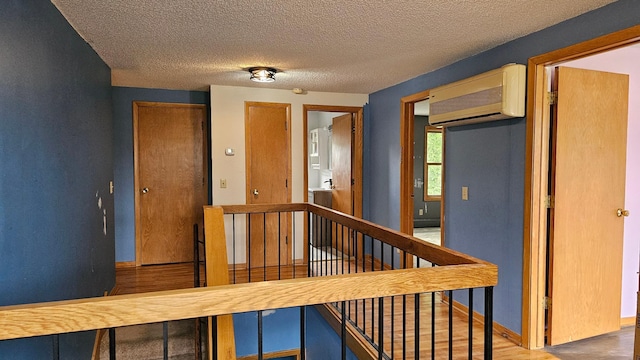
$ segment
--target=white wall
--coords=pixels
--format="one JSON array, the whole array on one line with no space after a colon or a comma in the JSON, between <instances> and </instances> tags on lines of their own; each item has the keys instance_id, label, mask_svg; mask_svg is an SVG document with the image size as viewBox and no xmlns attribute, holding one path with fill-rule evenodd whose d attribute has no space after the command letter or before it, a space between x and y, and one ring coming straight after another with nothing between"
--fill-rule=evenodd
<instances>
[{"instance_id":1,"label":"white wall","mask_svg":"<svg viewBox=\"0 0 640 360\"><path fill-rule=\"evenodd\" d=\"M291 104L292 195L292 202L302 202L307 189L304 183L304 158L308 150L303 148L303 139L306 135L303 131L303 104L345 106L363 106L368 100L368 94L357 94L313 92L298 95L288 90L210 85L211 103L212 192L214 205L246 204L245 147L245 101L286 103ZM237 241L236 260L244 263L244 248L242 241ZM225 156L225 148L234 148L235 156ZM228 187L223 189L219 187L220 179L226 179ZM300 258L303 246L297 246L295 258ZM302 226L297 226L295 230L302 232ZM245 228L241 225L237 225L236 229ZM227 231L231 228L227 224ZM301 235L295 239L302 239Z\"/></svg>"},{"instance_id":2,"label":"white wall","mask_svg":"<svg viewBox=\"0 0 640 360\"><path fill-rule=\"evenodd\" d=\"M629 104L627 150L626 166L627 166L625 193L625 208L630 211L630 216L625 218L624 233L623 262L622 289L622 304L621 317L626 318L634 317L636 313L636 293L638 289L638 273L640 265L640 190L636 184L640 184L640 163L637 159L640 155L640 102L637 101L640 96L640 47L636 46L616 50L565 63L562 66L627 74L629 75Z\"/></svg>"}]
</instances>

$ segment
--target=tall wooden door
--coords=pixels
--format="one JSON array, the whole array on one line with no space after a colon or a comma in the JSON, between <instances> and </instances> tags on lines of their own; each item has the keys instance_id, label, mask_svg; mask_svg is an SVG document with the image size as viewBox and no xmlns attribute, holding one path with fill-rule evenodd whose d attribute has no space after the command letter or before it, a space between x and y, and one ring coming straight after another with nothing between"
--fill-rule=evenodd
<instances>
[{"instance_id":1,"label":"tall wooden door","mask_svg":"<svg viewBox=\"0 0 640 360\"><path fill-rule=\"evenodd\" d=\"M351 113L332 118L331 171L332 169L332 209L352 216L353 212L352 160L353 156L353 115ZM337 249L351 255L351 236L334 227L332 230L332 246Z\"/></svg>"},{"instance_id":2,"label":"tall wooden door","mask_svg":"<svg viewBox=\"0 0 640 360\"><path fill-rule=\"evenodd\" d=\"M247 204L263 204L286 203L291 201L290 181L291 177L290 124L291 104L245 102L246 164L246 178ZM249 234L246 247L250 250L247 255L247 262L252 267L283 265L290 264L291 256L289 237L290 216L285 214L271 213L266 215L260 214L249 215Z\"/></svg>"},{"instance_id":3,"label":"tall wooden door","mask_svg":"<svg viewBox=\"0 0 640 360\"><path fill-rule=\"evenodd\" d=\"M577 340L613 331L620 329L623 232L623 218L618 216L617 209L624 209L628 87L628 76L624 75L561 67L556 69L554 84L557 95L557 104L554 108L553 125L553 156L551 192L555 203L551 208L549 271L549 293L551 300L549 315L549 344L554 345Z\"/></svg>"},{"instance_id":4,"label":"tall wooden door","mask_svg":"<svg viewBox=\"0 0 640 360\"><path fill-rule=\"evenodd\" d=\"M135 206L136 210L136 265L142 265L185 262L193 261L193 224L202 225L203 207L206 203L206 151L204 131L206 115L206 106L198 105L134 102L134 110Z\"/></svg>"},{"instance_id":5,"label":"tall wooden door","mask_svg":"<svg viewBox=\"0 0 640 360\"><path fill-rule=\"evenodd\" d=\"M331 154L332 183L332 209L348 214L353 214L352 181L352 153L353 129L352 114L346 114L332 119L332 150Z\"/></svg>"}]
</instances>

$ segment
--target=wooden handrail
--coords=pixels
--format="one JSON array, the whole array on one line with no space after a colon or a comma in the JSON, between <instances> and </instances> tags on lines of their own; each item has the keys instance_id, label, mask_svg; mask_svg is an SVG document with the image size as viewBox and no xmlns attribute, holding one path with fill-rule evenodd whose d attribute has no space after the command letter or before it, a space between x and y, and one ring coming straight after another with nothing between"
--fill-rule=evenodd
<instances>
[{"instance_id":1,"label":"wooden handrail","mask_svg":"<svg viewBox=\"0 0 640 360\"><path fill-rule=\"evenodd\" d=\"M263 310L319 304L332 302L468 288L495 286L497 282L497 266L489 264L472 264L437 267L374 272L241 284L136 294L0 307L0 340L38 336L125 326Z\"/></svg>"},{"instance_id":2,"label":"wooden handrail","mask_svg":"<svg viewBox=\"0 0 640 360\"><path fill-rule=\"evenodd\" d=\"M438 265L453 265L482 263L489 264L489 263L465 254L429 243L386 227L321 206L307 203L290 203L286 204L231 205L221 205L225 214L237 214L279 212L308 211L323 217L330 221L343 225L360 233L380 240L385 243L427 260Z\"/></svg>"},{"instance_id":3,"label":"wooden handrail","mask_svg":"<svg viewBox=\"0 0 640 360\"><path fill-rule=\"evenodd\" d=\"M261 212L307 211L348 227L427 260L442 266L435 267L359 273L231 285L220 285L210 287L62 301L0 307L0 340L4 340L117 327L176 320L225 315L244 312L322 304L335 302L460 289L496 286L498 271L496 265L447 249L441 248L378 225L316 205L304 204L293 204L221 206L225 214L241 214ZM219 207L215 211L220 220L216 226L223 230Z\"/></svg>"}]
</instances>

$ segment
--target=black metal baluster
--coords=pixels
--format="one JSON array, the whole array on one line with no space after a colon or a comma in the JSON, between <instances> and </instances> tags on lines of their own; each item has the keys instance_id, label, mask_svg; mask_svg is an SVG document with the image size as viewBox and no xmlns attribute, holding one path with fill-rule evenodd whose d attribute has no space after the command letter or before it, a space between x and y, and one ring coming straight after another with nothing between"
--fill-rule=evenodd
<instances>
[{"instance_id":1,"label":"black metal baluster","mask_svg":"<svg viewBox=\"0 0 640 360\"><path fill-rule=\"evenodd\" d=\"M357 268L358 254L359 249L358 248L358 243L359 242L355 241L354 246L354 254L353 258L354 266L354 272L358 272ZM355 312L355 320L356 328L358 325L358 300L354 300L356 301L351 301L349 304L349 310L351 314L351 309L352 303L354 304ZM351 265L352 259L350 258L348 262L348 272L351 273ZM355 231L356 240L357 239L358 235L357 231L356 233Z\"/></svg>"},{"instance_id":2,"label":"black metal baluster","mask_svg":"<svg viewBox=\"0 0 640 360\"><path fill-rule=\"evenodd\" d=\"M232 261L233 267L233 284L237 284L236 277L236 231L235 224L236 226L235 218L235 214L232 214L232 243L233 257Z\"/></svg>"},{"instance_id":3,"label":"black metal baluster","mask_svg":"<svg viewBox=\"0 0 640 360\"><path fill-rule=\"evenodd\" d=\"M263 313L262 311L258 311L258 360L263 360Z\"/></svg>"},{"instance_id":4,"label":"black metal baluster","mask_svg":"<svg viewBox=\"0 0 640 360\"><path fill-rule=\"evenodd\" d=\"M395 340L395 296L391 296L391 310L390 312L391 316L390 341L391 349L390 352L392 359L394 356ZM395 254L395 247L391 245L391 269L394 270L395 268L394 262Z\"/></svg>"},{"instance_id":5,"label":"black metal baluster","mask_svg":"<svg viewBox=\"0 0 640 360\"><path fill-rule=\"evenodd\" d=\"M384 298L380 297L378 300L378 347L379 345L378 359L381 360L383 359L384 349Z\"/></svg>"},{"instance_id":6,"label":"black metal baluster","mask_svg":"<svg viewBox=\"0 0 640 360\"><path fill-rule=\"evenodd\" d=\"M375 316L375 312L374 305L375 303L373 298L371 298L371 310L371 339L373 340L375 337L375 330L374 323L376 318ZM374 243L374 239L371 235L370 239L371 241L371 257L370 262L371 272L375 271L374 263L375 257Z\"/></svg>"},{"instance_id":7,"label":"black metal baluster","mask_svg":"<svg viewBox=\"0 0 640 360\"><path fill-rule=\"evenodd\" d=\"M307 244L306 244L308 260L307 258L307 277L311 277L311 266L313 259L313 255L311 249L312 240L313 232L313 228L312 224L313 219L312 214L311 212L307 210L307 222L308 226L307 231L308 236L307 237Z\"/></svg>"},{"instance_id":8,"label":"black metal baluster","mask_svg":"<svg viewBox=\"0 0 640 360\"><path fill-rule=\"evenodd\" d=\"M407 309L406 305L407 297L406 295L402 295L402 345L402 349L403 359L406 359L407 346L406 343L406 336L407 338L406 330L407 318L406 320Z\"/></svg>"},{"instance_id":9,"label":"black metal baluster","mask_svg":"<svg viewBox=\"0 0 640 360\"><path fill-rule=\"evenodd\" d=\"M293 273L292 278L296 279L296 220L295 222L296 217L296 213L292 211L291 215L292 219L292 240L291 238L292 244L292 259Z\"/></svg>"},{"instance_id":10,"label":"black metal baluster","mask_svg":"<svg viewBox=\"0 0 640 360\"><path fill-rule=\"evenodd\" d=\"M194 250L194 257L193 262L194 268L194 288L200 287L199 255L199 237L198 224L194 224L193 228Z\"/></svg>"},{"instance_id":11,"label":"black metal baluster","mask_svg":"<svg viewBox=\"0 0 640 360\"><path fill-rule=\"evenodd\" d=\"M406 334L407 317L406 319L407 311L407 295L402 295L402 345L403 359L406 359L407 346L406 344L407 332ZM401 264L402 268L407 268L406 260L407 256L405 249L401 253ZM413 358L419 358L419 354L415 354L417 355Z\"/></svg>"},{"instance_id":12,"label":"black metal baluster","mask_svg":"<svg viewBox=\"0 0 640 360\"><path fill-rule=\"evenodd\" d=\"M378 301L378 340L380 349L379 354L379 359L382 359L382 355L384 354L384 349L383 345L384 341L384 300L381 296ZM384 243L381 241L379 241L380 245L380 271L384 271Z\"/></svg>"},{"instance_id":13,"label":"black metal baluster","mask_svg":"<svg viewBox=\"0 0 640 360\"><path fill-rule=\"evenodd\" d=\"M300 358L301 360L305 360L306 346L306 306L302 306L300 309L300 350L301 348Z\"/></svg>"},{"instance_id":14,"label":"black metal baluster","mask_svg":"<svg viewBox=\"0 0 640 360\"><path fill-rule=\"evenodd\" d=\"M345 226L343 225L341 225L341 238L342 236L341 251L340 259L341 267L341 274L344 274L344 254L345 256L344 241L345 237L344 236L344 232ZM348 234L350 234L350 231L348 231Z\"/></svg>"},{"instance_id":15,"label":"black metal baluster","mask_svg":"<svg viewBox=\"0 0 640 360\"><path fill-rule=\"evenodd\" d=\"M163 358L164 360L168 360L168 322L166 321L164 322L163 323Z\"/></svg>"},{"instance_id":16,"label":"black metal baluster","mask_svg":"<svg viewBox=\"0 0 640 360\"><path fill-rule=\"evenodd\" d=\"M251 246L251 233L252 235L251 226L251 220L252 216L251 214L247 214L248 223L248 227L249 231L247 241L247 247L246 251L248 255L247 254L248 265L247 263L248 279L248 283L252 282L251 281L251 263L252 265L251 258L251 253L252 255Z\"/></svg>"},{"instance_id":17,"label":"black metal baluster","mask_svg":"<svg viewBox=\"0 0 640 360\"><path fill-rule=\"evenodd\" d=\"M60 358L60 347L59 334L56 334L52 335L52 356L53 360L59 360Z\"/></svg>"},{"instance_id":18,"label":"black metal baluster","mask_svg":"<svg viewBox=\"0 0 640 360\"><path fill-rule=\"evenodd\" d=\"M211 333L212 345L211 343L212 355L213 359L217 360L218 358L218 342L217 329L218 331L217 322L217 316L210 317L211 321L211 329L212 335Z\"/></svg>"},{"instance_id":19,"label":"black metal baluster","mask_svg":"<svg viewBox=\"0 0 640 360\"><path fill-rule=\"evenodd\" d=\"M473 288L469 288L469 312L468 345L468 356L471 360L473 354L473 350L472 352L473 346Z\"/></svg>"},{"instance_id":20,"label":"black metal baluster","mask_svg":"<svg viewBox=\"0 0 640 360\"><path fill-rule=\"evenodd\" d=\"M116 337L115 328L109 328L108 332L109 340L109 354L110 360L116 360Z\"/></svg>"},{"instance_id":21,"label":"black metal baluster","mask_svg":"<svg viewBox=\"0 0 640 360\"><path fill-rule=\"evenodd\" d=\"M435 342L435 337L436 313L436 293L432 291L431 296L431 314L432 312L431 321L431 338L432 360L435 360L436 351ZM435 267L435 263L431 263L431 267Z\"/></svg>"},{"instance_id":22,"label":"black metal baluster","mask_svg":"<svg viewBox=\"0 0 640 360\"><path fill-rule=\"evenodd\" d=\"M267 213L263 211L263 230L262 228L263 236L263 264L262 268L263 272L263 281L266 281L266 268L267 260L266 262L267 246L266 242L267 240L267 227L266 223ZM280 241L278 236L278 242Z\"/></svg>"},{"instance_id":23,"label":"black metal baluster","mask_svg":"<svg viewBox=\"0 0 640 360\"><path fill-rule=\"evenodd\" d=\"M491 360L493 347L492 348L493 332L493 287L486 287L485 289L484 316L485 314L484 335L484 360Z\"/></svg>"},{"instance_id":24,"label":"black metal baluster","mask_svg":"<svg viewBox=\"0 0 640 360\"><path fill-rule=\"evenodd\" d=\"M448 317L449 325L448 334L449 356L449 360L452 360L453 356L453 347L452 343L453 339L453 318L452 320L453 314L453 291L449 290L448 292L449 296L449 310Z\"/></svg>"},{"instance_id":25,"label":"black metal baluster","mask_svg":"<svg viewBox=\"0 0 640 360\"><path fill-rule=\"evenodd\" d=\"M346 360L346 350L347 346L346 341L346 316L345 307L345 303L343 300L342 304L341 315L341 358L342 360Z\"/></svg>"},{"instance_id":26,"label":"black metal baluster","mask_svg":"<svg viewBox=\"0 0 640 360\"><path fill-rule=\"evenodd\" d=\"M415 342L415 358L418 359L420 358L420 301L420 294L415 294L414 302L414 323L415 327L414 331L415 335L414 334ZM418 266L419 268L419 261Z\"/></svg>"},{"instance_id":27,"label":"black metal baluster","mask_svg":"<svg viewBox=\"0 0 640 360\"><path fill-rule=\"evenodd\" d=\"M367 309L367 304L366 299L362 299L362 319L363 323L362 330L364 335L366 336L367 314L366 307ZM362 268L362 272L366 272L366 266L364 252L364 245L366 242L366 235L363 235L363 247Z\"/></svg>"}]
</instances>

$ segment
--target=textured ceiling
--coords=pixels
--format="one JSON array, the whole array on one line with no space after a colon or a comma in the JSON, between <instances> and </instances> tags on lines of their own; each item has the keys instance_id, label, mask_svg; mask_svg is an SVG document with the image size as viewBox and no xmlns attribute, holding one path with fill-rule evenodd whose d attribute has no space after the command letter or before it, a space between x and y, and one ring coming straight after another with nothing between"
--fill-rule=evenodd
<instances>
[{"instance_id":1,"label":"textured ceiling","mask_svg":"<svg viewBox=\"0 0 640 360\"><path fill-rule=\"evenodd\" d=\"M608 0L397 0L393 1L377 0L236 0L52 0L69 22L111 68L113 85L155 88L204 90L210 85L255 86L286 89L298 87L306 90L355 93L371 93L441 67L612 2ZM271 66L280 70L275 83L259 84L249 81L245 69L252 66Z\"/></svg>"}]
</instances>

